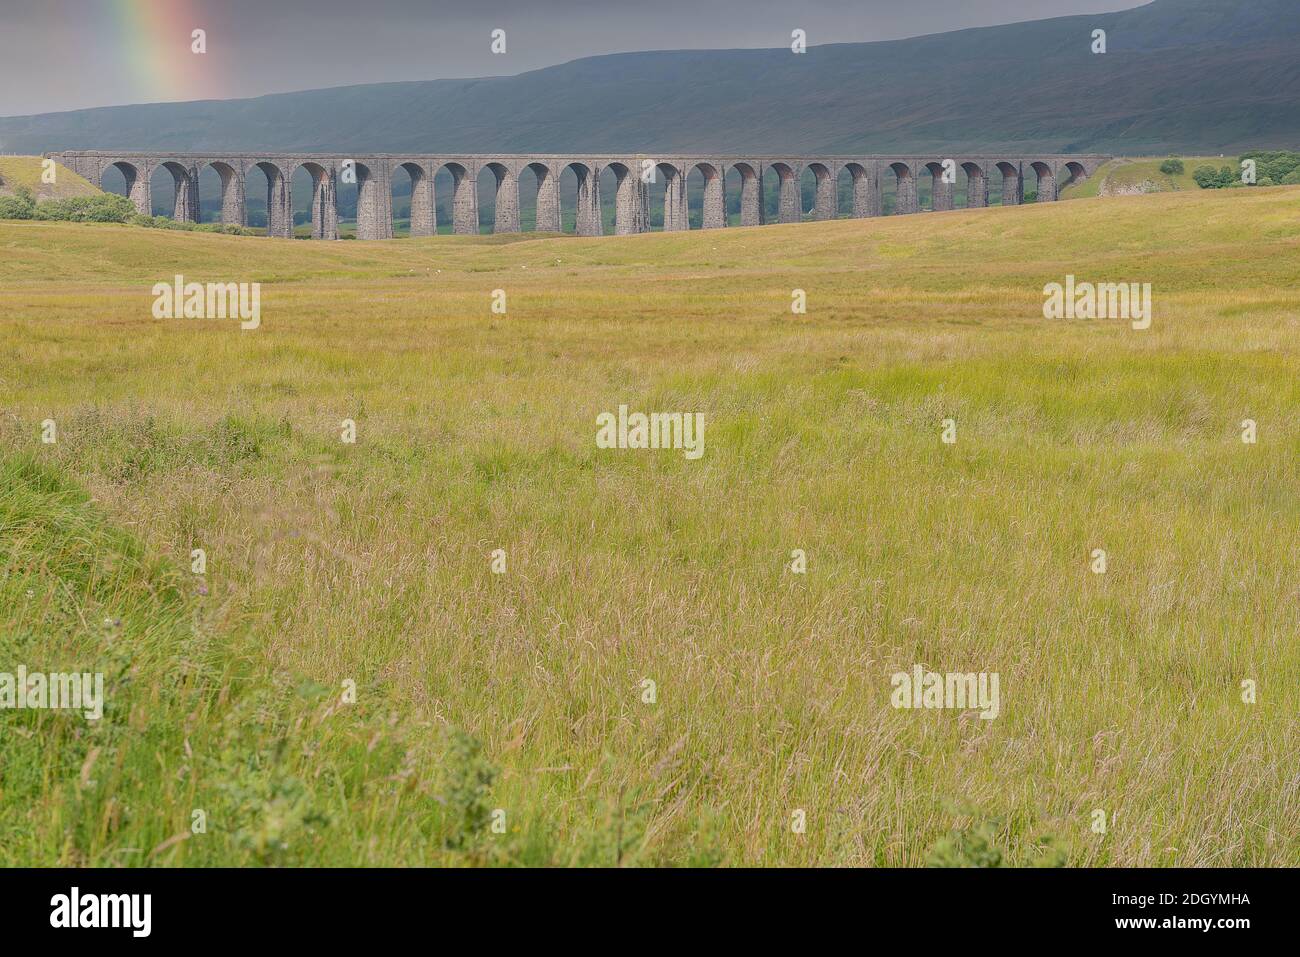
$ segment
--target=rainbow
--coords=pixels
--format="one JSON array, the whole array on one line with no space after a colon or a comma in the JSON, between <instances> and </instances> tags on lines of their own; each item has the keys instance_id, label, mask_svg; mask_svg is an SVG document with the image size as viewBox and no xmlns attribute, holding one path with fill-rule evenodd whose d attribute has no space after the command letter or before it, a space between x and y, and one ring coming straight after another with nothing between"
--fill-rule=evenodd
<instances>
[{"instance_id":1,"label":"rainbow","mask_svg":"<svg viewBox=\"0 0 1300 957\"><path fill-rule=\"evenodd\" d=\"M195 99L210 94L209 54L199 55L192 52L192 33L196 28L210 29L198 0L105 0L95 6L102 18L101 33L112 44L119 66L130 79L134 96L150 101Z\"/></svg>"}]
</instances>

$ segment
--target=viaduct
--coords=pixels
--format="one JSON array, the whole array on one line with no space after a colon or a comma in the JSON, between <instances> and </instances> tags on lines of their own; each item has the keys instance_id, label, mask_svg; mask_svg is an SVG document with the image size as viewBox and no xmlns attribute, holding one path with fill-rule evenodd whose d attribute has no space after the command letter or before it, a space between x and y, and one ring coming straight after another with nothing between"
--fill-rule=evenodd
<instances>
[{"instance_id":1,"label":"viaduct","mask_svg":"<svg viewBox=\"0 0 1300 957\"><path fill-rule=\"evenodd\" d=\"M222 222L246 226L246 184L258 169L266 181L269 237L293 237L292 179L299 168L309 171L313 182L312 237L338 239L337 191L340 181L357 183L357 238L373 240L393 238L391 188L394 175L401 169L411 178L411 236L436 234L434 176L445 168L452 178L453 232L460 234L479 233L478 177L485 168L495 176L495 232L520 232L519 181L527 170L537 178L536 230L561 231L559 175L572 168L578 181L576 231L583 236L602 235L600 174L608 168L616 181L616 234L649 231L649 181L662 179L665 188L664 230L689 230L686 178L697 169L704 179L702 228L726 227L725 177L739 177L741 225L764 224L763 181L766 170L779 179L779 223L802 221L801 183L804 172L811 169L817 182L813 218L830 220L839 216L837 182L844 170L851 175L853 217L881 216L883 182L896 183L896 213L920 213L916 187L920 176L932 177L934 211L954 209L953 175L960 169L967 178L967 208L988 206L990 177L1000 177L1002 205L1020 204L1028 172L1036 176L1038 201L1056 201L1061 186L1088 177L1110 157L1097 154L1066 155L820 156L582 154L578 155L463 155L248 153L185 153L69 151L45 154L101 188L104 171L115 166L124 176L129 196L143 215L152 213L151 177L162 166L174 177L174 219L193 222L199 219L199 174L209 166L220 176Z\"/></svg>"}]
</instances>

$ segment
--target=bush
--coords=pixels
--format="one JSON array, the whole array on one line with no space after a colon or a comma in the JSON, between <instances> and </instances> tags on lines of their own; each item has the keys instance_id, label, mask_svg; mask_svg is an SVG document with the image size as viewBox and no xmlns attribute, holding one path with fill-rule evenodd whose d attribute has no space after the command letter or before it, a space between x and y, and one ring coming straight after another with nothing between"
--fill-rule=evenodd
<instances>
[{"instance_id":1,"label":"bush","mask_svg":"<svg viewBox=\"0 0 1300 957\"><path fill-rule=\"evenodd\" d=\"M36 205L33 218L41 220L79 222L126 223L135 213L135 207L128 198L114 194L103 194L95 196L79 197L48 201Z\"/></svg>"},{"instance_id":2,"label":"bush","mask_svg":"<svg viewBox=\"0 0 1300 957\"><path fill-rule=\"evenodd\" d=\"M207 223L205 224L185 224L197 232L205 232L232 235L248 236L253 235L252 230L232 224L214 223Z\"/></svg>"},{"instance_id":3,"label":"bush","mask_svg":"<svg viewBox=\"0 0 1300 957\"><path fill-rule=\"evenodd\" d=\"M1069 847L1052 834L1041 834L1029 842L1030 848L1011 860L996 846L1004 821L999 818L990 818L971 808L954 808L950 805L947 810L974 818L968 826L955 828L927 848L925 865L934 868L984 868L1029 867L1056 868L1067 866L1070 855Z\"/></svg>"},{"instance_id":4,"label":"bush","mask_svg":"<svg viewBox=\"0 0 1300 957\"><path fill-rule=\"evenodd\" d=\"M1231 187L1234 183L1239 184L1240 179L1233 167L1225 166L1217 171L1211 166L1206 165L1196 168L1193 174L1193 178L1202 189L1215 189Z\"/></svg>"},{"instance_id":5,"label":"bush","mask_svg":"<svg viewBox=\"0 0 1300 957\"><path fill-rule=\"evenodd\" d=\"M1251 151L1242 154L1241 159L1252 159L1256 162L1257 185L1266 185L1264 181L1269 179L1271 185L1285 182L1296 170L1300 170L1300 152L1282 151Z\"/></svg>"},{"instance_id":6,"label":"bush","mask_svg":"<svg viewBox=\"0 0 1300 957\"><path fill-rule=\"evenodd\" d=\"M253 235L252 231L246 228L231 224L213 223L199 224L187 222L179 222L164 216L145 216L137 214L132 216L127 220L129 224L147 228L183 231L214 233L245 236Z\"/></svg>"},{"instance_id":7,"label":"bush","mask_svg":"<svg viewBox=\"0 0 1300 957\"><path fill-rule=\"evenodd\" d=\"M0 220L29 220L33 218L35 204L28 199L20 195L14 196L0 196Z\"/></svg>"},{"instance_id":8,"label":"bush","mask_svg":"<svg viewBox=\"0 0 1300 957\"><path fill-rule=\"evenodd\" d=\"M1181 175L1186 171L1183 162L1179 159L1171 158L1164 161L1160 166L1160 172L1169 175Z\"/></svg>"},{"instance_id":9,"label":"bush","mask_svg":"<svg viewBox=\"0 0 1300 957\"><path fill-rule=\"evenodd\" d=\"M482 744L476 739L463 731L455 730L450 733L449 749L444 771L442 803L446 811L447 828L444 839L446 846L452 849L473 852L482 848L484 841L490 839L489 828L494 810L490 798L492 788L499 774L498 768L483 754Z\"/></svg>"}]
</instances>

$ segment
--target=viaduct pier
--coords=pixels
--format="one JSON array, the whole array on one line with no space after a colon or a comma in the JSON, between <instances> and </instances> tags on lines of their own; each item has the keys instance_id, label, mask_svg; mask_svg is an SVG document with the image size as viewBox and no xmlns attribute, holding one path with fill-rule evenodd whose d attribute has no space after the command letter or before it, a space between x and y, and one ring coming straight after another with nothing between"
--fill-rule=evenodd
<instances>
[{"instance_id":1,"label":"viaduct pier","mask_svg":"<svg viewBox=\"0 0 1300 957\"><path fill-rule=\"evenodd\" d=\"M726 181L739 182L741 225L762 225L766 220L763 201L764 177L775 177L779 184L778 222L800 222L807 211L816 219L881 216L883 185L894 184L896 214L919 213L917 180L930 179L933 211L953 210L957 170L965 176L967 208L988 206L991 181L999 183L1001 205L1022 203L1027 177L1036 181L1038 202L1056 201L1062 186L1090 176L1110 157L1097 154L957 154L950 157L906 155L819 156L815 155L484 154L408 154L196 153L69 151L45 154L100 187L109 168L118 169L139 212L152 214L151 177L162 167L172 175L174 219L198 222L200 172L210 167L220 178L222 222L247 226L246 198L251 178L259 187L265 177L269 236L291 239L294 227L292 181L299 169L309 172L312 184L311 218L313 239L338 239L337 195L340 181L356 183L358 239L376 240L393 238L392 183L400 169L411 182L410 232L414 237L436 234L435 175L444 170L451 175L453 232L460 234L479 233L478 179L488 169L495 183L495 232L520 232L520 180L527 175L536 180L536 230L557 233L561 226L560 175L570 169L577 178L576 232L585 237L602 235L600 176L607 169L615 175L615 234L632 234L650 230L650 183L664 183L664 230L690 229L687 177L697 171L704 177L702 228L726 227ZM807 170L815 174L815 202L811 210L802 209L801 182ZM846 171L851 180L851 209L839 210L837 183Z\"/></svg>"}]
</instances>

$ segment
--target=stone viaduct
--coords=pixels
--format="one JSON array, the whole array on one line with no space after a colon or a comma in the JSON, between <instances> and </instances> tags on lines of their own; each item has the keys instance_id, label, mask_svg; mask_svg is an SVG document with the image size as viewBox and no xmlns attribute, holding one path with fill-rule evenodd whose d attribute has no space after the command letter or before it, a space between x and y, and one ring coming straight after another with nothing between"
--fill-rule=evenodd
<instances>
[{"instance_id":1,"label":"stone viaduct","mask_svg":"<svg viewBox=\"0 0 1300 957\"><path fill-rule=\"evenodd\" d=\"M851 174L853 217L882 215L882 185L892 180L896 187L895 213L918 213L917 182L921 176L932 176L934 211L954 209L953 175L959 169L967 176L967 207L987 207L991 177L999 176L1002 206L1022 203L1027 174L1035 175L1039 202L1056 200L1061 186L1089 176L1110 157L1097 154L1063 155L846 156L676 155L611 154L537 155L210 153L70 151L46 154L99 187L105 171L114 166L123 174L130 197L142 214L152 214L151 177L160 167L169 170L174 182L174 218L183 221L199 221L199 173L209 166L220 176L222 222L246 226L246 184L257 169L266 179L269 236L287 238L293 235L292 179L300 167L312 175L312 237L338 239L337 193L340 181L357 183L357 238L374 240L393 238L392 181L399 168L411 177L411 235L436 234L434 176L444 168L452 178L453 232L460 234L479 233L478 177L485 168L495 176L495 232L520 232L519 180L527 170L537 178L536 230L560 232L560 175L571 168L577 180L576 232L584 237L602 234L600 179L603 169L613 171L616 185L616 234L648 232L650 182L664 182L664 230L689 230L687 177L697 169L704 180L702 228L726 227L726 176L739 177L741 225L764 224L763 176L775 174L779 183L779 222L802 222L801 180L809 169L817 182L813 218L830 220L839 216L837 184L842 171Z\"/></svg>"}]
</instances>

